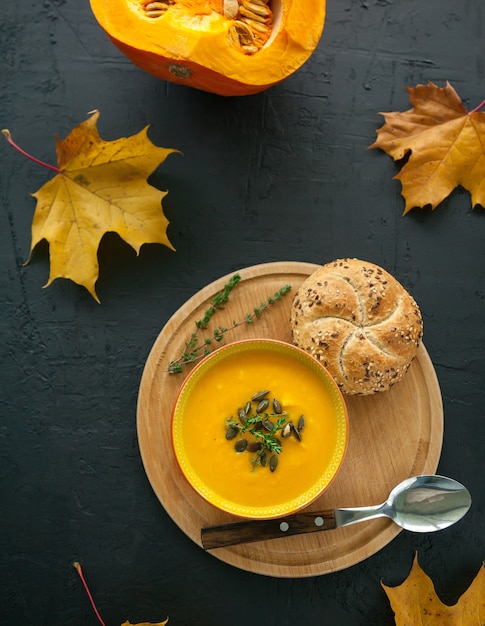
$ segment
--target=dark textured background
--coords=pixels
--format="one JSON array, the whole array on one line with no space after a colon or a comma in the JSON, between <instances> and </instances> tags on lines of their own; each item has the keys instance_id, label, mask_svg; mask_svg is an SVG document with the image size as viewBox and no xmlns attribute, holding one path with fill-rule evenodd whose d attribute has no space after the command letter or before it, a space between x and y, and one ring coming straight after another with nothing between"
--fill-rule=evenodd
<instances>
[{"instance_id":1,"label":"dark textured background","mask_svg":"<svg viewBox=\"0 0 485 626\"><path fill-rule=\"evenodd\" d=\"M383 118L377 112L409 109L408 95L401 87L432 81L443 87L448 79L471 109L485 97L483 52L485 17L483 0L329 0L323 39L307 64L282 84L258 95L229 99L161 82L138 70L115 49L95 22L87 0L19 0L3 4L0 31L0 122L23 148L52 164L55 160L54 133L63 138L95 108L101 111L99 130L105 140L131 135L150 123L149 137L158 145L179 148L185 155L171 155L152 177L153 185L170 191L163 203L176 253L158 245L144 246L139 257L115 235L105 236L100 251L99 306L83 288L61 278L44 290L49 264L47 246L39 246L29 266L22 265L28 256L35 192L52 174L20 156L5 142L0 145L1 466L0 621L8 626L89 625L97 623L71 562L80 560L107 626L170 618L170 624L208 626L341 624L360 626L393 625L394 617L380 583L400 584L409 571L416 550L445 602L454 603L472 581L485 557L483 480L485 367L485 211L471 208L469 194L459 188L435 212L415 210L404 218L399 182L391 180L399 169L385 153L368 149ZM139 456L136 428L136 400L143 366L158 332L181 304L209 281L246 266L280 259L322 263L344 256L356 256L385 266L411 291L423 311L426 344L441 384L445 415L445 432L439 472L457 478L470 488L475 503L465 519L450 529L430 535L400 534L391 544L366 561L339 573L305 579L274 579L237 570L204 553L175 526L153 494Z\"/></svg>"}]
</instances>

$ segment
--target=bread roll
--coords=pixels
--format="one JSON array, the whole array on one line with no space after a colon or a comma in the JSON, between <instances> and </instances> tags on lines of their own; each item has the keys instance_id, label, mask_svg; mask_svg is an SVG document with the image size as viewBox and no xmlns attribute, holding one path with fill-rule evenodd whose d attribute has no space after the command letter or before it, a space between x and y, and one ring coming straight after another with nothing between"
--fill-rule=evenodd
<instances>
[{"instance_id":1,"label":"bread roll","mask_svg":"<svg viewBox=\"0 0 485 626\"><path fill-rule=\"evenodd\" d=\"M296 293L291 309L290 320L294 344L313 355L326 367L344 393L369 395L387 390L405 374L417 352L422 337L423 325L420 310L413 298L395 278L379 266L356 259L339 259L321 267L305 280Z\"/></svg>"}]
</instances>

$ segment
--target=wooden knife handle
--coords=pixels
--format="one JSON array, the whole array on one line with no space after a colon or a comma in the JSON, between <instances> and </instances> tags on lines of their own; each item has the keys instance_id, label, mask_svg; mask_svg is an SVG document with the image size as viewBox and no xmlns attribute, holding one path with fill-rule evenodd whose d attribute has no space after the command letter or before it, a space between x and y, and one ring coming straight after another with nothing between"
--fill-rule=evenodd
<instances>
[{"instance_id":1,"label":"wooden knife handle","mask_svg":"<svg viewBox=\"0 0 485 626\"><path fill-rule=\"evenodd\" d=\"M294 535L333 529L336 527L335 514L333 510L299 513L287 517L268 520L249 520L205 527L201 528L201 539L203 548L207 550L222 547L277 538Z\"/></svg>"}]
</instances>

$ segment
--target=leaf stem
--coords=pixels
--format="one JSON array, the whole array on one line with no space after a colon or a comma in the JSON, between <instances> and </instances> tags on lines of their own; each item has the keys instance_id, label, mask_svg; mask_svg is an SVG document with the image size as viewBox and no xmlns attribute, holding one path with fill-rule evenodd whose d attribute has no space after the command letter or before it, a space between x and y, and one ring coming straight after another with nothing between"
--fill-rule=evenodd
<instances>
[{"instance_id":1,"label":"leaf stem","mask_svg":"<svg viewBox=\"0 0 485 626\"><path fill-rule=\"evenodd\" d=\"M106 626L105 622L102 619L99 613L91 593L87 584L84 577L81 566L78 562L74 562L73 565L77 571L84 587L93 609L97 618L102 626Z\"/></svg>"},{"instance_id":2,"label":"leaf stem","mask_svg":"<svg viewBox=\"0 0 485 626\"><path fill-rule=\"evenodd\" d=\"M24 156L36 163L44 167L52 170L59 174L60 169L54 166L44 162L31 155L18 146L13 140L10 133L9 129L2 129L2 133L6 138L10 145L16 149L20 153Z\"/></svg>"},{"instance_id":3,"label":"leaf stem","mask_svg":"<svg viewBox=\"0 0 485 626\"><path fill-rule=\"evenodd\" d=\"M470 111L467 113L470 115L474 113L479 111L484 105L485 107L485 98L480 104Z\"/></svg>"}]
</instances>

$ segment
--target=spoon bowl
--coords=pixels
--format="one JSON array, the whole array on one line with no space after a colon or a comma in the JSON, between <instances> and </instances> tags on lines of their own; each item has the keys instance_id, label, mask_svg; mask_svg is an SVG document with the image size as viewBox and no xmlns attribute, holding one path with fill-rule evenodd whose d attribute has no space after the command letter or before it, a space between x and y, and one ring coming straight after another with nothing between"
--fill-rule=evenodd
<instances>
[{"instance_id":1,"label":"spoon bowl","mask_svg":"<svg viewBox=\"0 0 485 626\"><path fill-rule=\"evenodd\" d=\"M446 528L458 521L467 513L471 505L471 497L469 492L463 485L452 479L436 475L434 476L421 476L410 478L404 481L391 492L388 501L394 507L395 515L393 519L398 525L407 530L415 532L432 532Z\"/></svg>"},{"instance_id":2,"label":"spoon bowl","mask_svg":"<svg viewBox=\"0 0 485 626\"><path fill-rule=\"evenodd\" d=\"M471 497L469 491L461 484L453 479L436 475L422 475L409 478L401 482L391 491L387 500L381 505L366 507L337 509L335 513L337 526L343 526L383 516L388 517L403 529L414 532L432 532L446 528L460 520L468 511L471 505Z\"/></svg>"}]
</instances>

